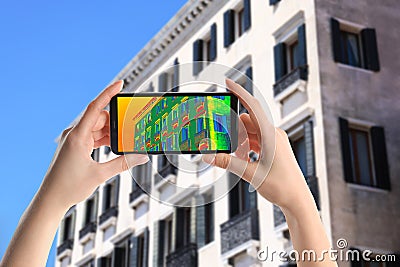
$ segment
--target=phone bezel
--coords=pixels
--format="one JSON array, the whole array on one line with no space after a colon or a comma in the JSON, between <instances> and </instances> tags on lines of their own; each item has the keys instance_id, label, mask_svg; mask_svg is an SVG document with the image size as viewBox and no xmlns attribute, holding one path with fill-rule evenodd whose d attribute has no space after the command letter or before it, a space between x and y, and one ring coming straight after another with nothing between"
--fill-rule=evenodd
<instances>
[{"instance_id":1,"label":"phone bezel","mask_svg":"<svg viewBox=\"0 0 400 267\"><path fill-rule=\"evenodd\" d=\"M237 150L238 142L238 98L233 94L229 92L164 92L143 92L139 93L120 93L112 97L110 104L110 143L112 152L117 155L132 154L150 154L154 155L167 154L202 154L225 153L231 153ZM161 96L215 96L230 96L231 100L230 107L235 112L231 112L231 150L208 150L202 151L198 150L194 151L142 151L136 151L120 152L118 148L118 121L117 98L122 97L138 97Z\"/></svg>"}]
</instances>

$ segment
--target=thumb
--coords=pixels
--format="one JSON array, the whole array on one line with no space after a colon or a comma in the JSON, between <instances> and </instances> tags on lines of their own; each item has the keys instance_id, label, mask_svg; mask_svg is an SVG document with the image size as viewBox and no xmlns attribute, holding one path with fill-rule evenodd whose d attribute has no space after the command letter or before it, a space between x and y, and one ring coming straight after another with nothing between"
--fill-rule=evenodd
<instances>
[{"instance_id":1,"label":"thumb","mask_svg":"<svg viewBox=\"0 0 400 267\"><path fill-rule=\"evenodd\" d=\"M216 154L207 154L203 155L202 160L207 163L227 170L241 177L243 177L243 175L247 167L248 163L248 162L236 157L229 154L223 153L218 153Z\"/></svg>"},{"instance_id":2,"label":"thumb","mask_svg":"<svg viewBox=\"0 0 400 267\"><path fill-rule=\"evenodd\" d=\"M128 169L138 165L144 164L149 161L149 157L147 155L137 154L126 154L128 155L120 156L114 159L104 163L100 163L104 180L106 180L124 171L128 170Z\"/></svg>"}]
</instances>

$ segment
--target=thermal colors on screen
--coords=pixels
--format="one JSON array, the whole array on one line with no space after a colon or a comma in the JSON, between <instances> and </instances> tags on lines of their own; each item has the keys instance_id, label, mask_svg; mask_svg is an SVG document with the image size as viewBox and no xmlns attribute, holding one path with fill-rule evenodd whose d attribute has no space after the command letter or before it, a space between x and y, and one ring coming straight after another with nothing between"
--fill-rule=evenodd
<instances>
[{"instance_id":1,"label":"thermal colors on screen","mask_svg":"<svg viewBox=\"0 0 400 267\"><path fill-rule=\"evenodd\" d=\"M127 97L118 97L117 103L118 117L118 152L174 151L186 151L231 150L230 138L231 116L231 97L226 95L220 96L189 96L172 95L168 96L149 96Z\"/></svg>"}]
</instances>

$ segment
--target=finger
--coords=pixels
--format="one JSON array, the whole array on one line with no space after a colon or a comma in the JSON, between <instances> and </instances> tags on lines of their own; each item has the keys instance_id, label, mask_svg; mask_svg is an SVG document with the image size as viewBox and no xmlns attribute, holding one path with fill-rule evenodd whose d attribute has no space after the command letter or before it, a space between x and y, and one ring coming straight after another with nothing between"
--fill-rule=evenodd
<instances>
[{"instance_id":1,"label":"finger","mask_svg":"<svg viewBox=\"0 0 400 267\"><path fill-rule=\"evenodd\" d=\"M109 112L105 110L102 110L100 114L94 127L93 127L92 131L97 131L101 129L105 126L109 126Z\"/></svg>"},{"instance_id":2,"label":"finger","mask_svg":"<svg viewBox=\"0 0 400 267\"><path fill-rule=\"evenodd\" d=\"M254 124L257 125L260 130L260 145L262 149L261 152L260 157L267 162L272 162L273 157L273 153L268 153L269 151L273 152L275 143L274 141L275 135L275 128L270 122L266 114L261 105L256 98L249 94L249 92L242 87L240 85L229 79L226 79L226 84L229 90L239 98L243 105L249 112L250 117Z\"/></svg>"},{"instance_id":3,"label":"finger","mask_svg":"<svg viewBox=\"0 0 400 267\"><path fill-rule=\"evenodd\" d=\"M110 127L108 126L103 127L101 130L100 130L92 133L93 140L96 141L100 140L101 139L106 136L110 136Z\"/></svg>"},{"instance_id":4,"label":"finger","mask_svg":"<svg viewBox=\"0 0 400 267\"><path fill-rule=\"evenodd\" d=\"M251 118L249 114L245 113L244 113L240 115L240 119L243 124L245 127L248 133L253 134L259 134L259 130L258 126L255 125Z\"/></svg>"},{"instance_id":5,"label":"finger","mask_svg":"<svg viewBox=\"0 0 400 267\"><path fill-rule=\"evenodd\" d=\"M202 160L207 163L227 170L241 177L245 171L247 166L248 162L232 155L224 153L219 153L215 154L207 154L203 155Z\"/></svg>"},{"instance_id":6,"label":"finger","mask_svg":"<svg viewBox=\"0 0 400 267\"><path fill-rule=\"evenodd\" d=\"M99 140L95 141L93 147L94 149L98 148L102 146L110 146L110 138L109 136L105 136Z\"/></svg>"},{"instance_id":7,"label":"finger","mask_svg":"<svg viewBox=\"0 0 400 267\"><path fill-rule=\"evenodd\" d=\"M102 177L104 181L114 176L135 166L143 164L149 161L149 157L146 155L131 154L129 155L120 156L114 159L104 163L100 163L100 166Z\"/></svg>"},{"instance_id":8,"label":"finger","mask_svg":"<svg viewBox=\"0 0 400 267\"><path fill-rule=\"evenodd\" d=\"M77 126L79 130L87 133L93 129L97 122L98 118L102 111L107 105L110 101L113 96L115 95L122 89L123 81L119 80L108 87L95 99L88 105L82 117Z\"/></svg>"},{"instance_id":9,"label":"finger","mask_svg":"<svg viewBox=\"0 0 400 267\"><path fill-rule=\"evenodd\" d=\"M268 125L269 121L262 107L256 98L253 96L246 90L241 86L230 79L226 79L226 84L229 90L238 97L242 104L249 112L249 114L254 124L258 126L262 135L266 135L269 129Z\"/></svg>"}]
</instances>

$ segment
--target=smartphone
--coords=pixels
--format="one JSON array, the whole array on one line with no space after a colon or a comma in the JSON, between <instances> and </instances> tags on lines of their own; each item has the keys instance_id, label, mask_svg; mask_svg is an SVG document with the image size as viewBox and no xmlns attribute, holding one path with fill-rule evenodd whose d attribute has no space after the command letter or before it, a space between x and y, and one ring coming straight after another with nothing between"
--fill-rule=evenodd
<instances>
[{"instance_id":1,"label":"smartphone","mask_svg":"<svg viewBox=\"0 0 400 267\"><path fill-rule=\"evenodd\" d=\"M139 93L131 94L123 93L115 95L110 102L110 142L113 153L120 155L130 153L163 154L193 154L223 152L230 153L237 149L238 123L238 98L231 93L227 92L199 93L168 92L166 93Z\"/></svg>"}]
</instances>

